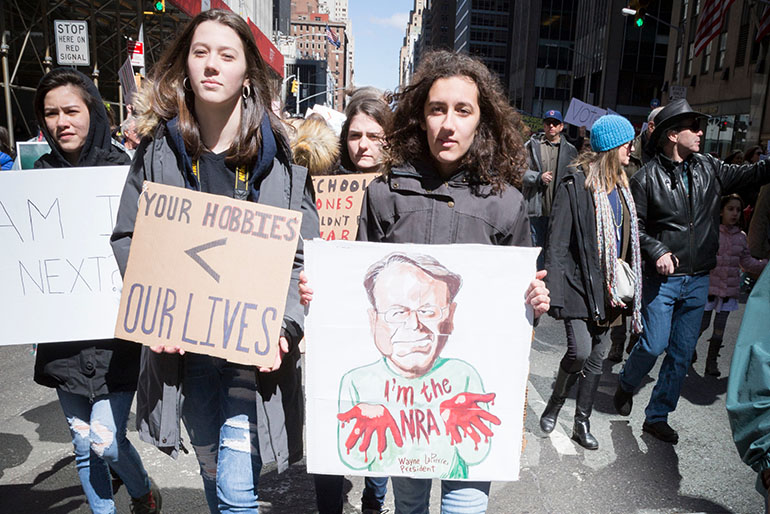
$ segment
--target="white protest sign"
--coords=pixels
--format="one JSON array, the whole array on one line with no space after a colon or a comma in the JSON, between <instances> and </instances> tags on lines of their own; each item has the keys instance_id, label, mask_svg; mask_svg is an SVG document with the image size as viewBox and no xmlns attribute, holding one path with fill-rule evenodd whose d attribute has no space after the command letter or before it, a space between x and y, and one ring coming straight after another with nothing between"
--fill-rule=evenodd
<instances>
[{"instance_id":1,"label":"white protest sign","mask_svg":"<svg viewBox=\"0 0 770 514\"><path fill-rule=\"evenodd\" d=\"M576 126L583 126L590 130L594 122L600 117L607 114L607 110L603 109L581 101L575 98L572 98L564 120L566 122Z\"/></svg>"},{"instance_id":2,"label":"white protest sign","mask_svg":"<svg viewBox=\"0 0 770 514\"><path fill-rule=\"evenodd\" d=\"M670 86L669 97L670 101L681 99L686 99L687 90L687 86L676 85Z\"/></svg>"},{"instance_id":3,"label":"white protest sign","mask_svg":"<svg viewBox=\"0 0 770 514\"><path fill-rule=\"evenodd\" d=\"M0 324L3 328L0 345L113 338L121 291L121 278L109 243L128 166L11 171L0 173L0 284Z\"/></svg>"},{"instance_id":4,"label":"white protest sign","mask_svg":"<svg viewBox=\"0 0 770 514\"><path fill-rule=\"evenodd\" d=\"M537 249L479 245L422 245L313 240L306 242L306 271L315 294L306 323L307 468L310 473L448 478L462 480L517 480L519 475L529 351L532 338L532 311L524 305L524 293L535 274Z\"/></svg>"},{"instance_id":5,"label":"white protest sign","mask_svg":"<svg viewBox=\"0 0 770 514\"><path fill-rule=\"evenodd\" d=\"M54 20L54 30L56 41L57 64L61 65L90 66L88 26L87 21L81 20Z\"/></svg>"}]
</instances>

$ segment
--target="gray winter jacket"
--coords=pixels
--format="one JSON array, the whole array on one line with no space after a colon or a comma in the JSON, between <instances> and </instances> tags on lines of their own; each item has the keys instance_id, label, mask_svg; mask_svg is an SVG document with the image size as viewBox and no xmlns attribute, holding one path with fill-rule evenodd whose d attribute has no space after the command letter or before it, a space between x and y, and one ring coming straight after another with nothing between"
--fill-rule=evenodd
<instances>
[{"instance_id":1,"label":"gray winter jacket","mask_svg":"<svg viewBox=\"0 0 770 514\"><path fill-rule=\"evenodd\" d=\"M432 244L471 243L531 247L530 229L523 199L519 191L512 186L506 187L498 194L492 193L490 184L473 184L467 173L461 171L448 180L443 179L430 165L417 163L416 167L409 165L393 168L387 176L382 176L370 183L365 193L359 225L358 240L382 242Z\"/></svg>"},{"instance_id":2,"label":"gray winter jacket","mask_svg":"<svg viewBox=\"0 0 770 514\"><path fill-rule=\"evenodd\" d=\"M527 203L527 213L529 217L543 216L543 198L548 186L542 182L541 177L544 172L541 157L541 146L543 142L544 135L540 133L531 136L530 140L525 143L525 149L527 157L528 169L522 177L522 192ZM578 155L576 148L561 135L556 169L553 177L554 193L563 176L568 173L567 168Z\"/></svg>"},{"instance_id":3,"label":"gray winter jacket","mask_svg":"<svg viewBox=\"0 0 770 514\"><path fill-rule=\"evenodd\" d=\"M279 473L286 469L289 463L302 459L303 399L300 360L297 345L303 334L304 310L299 301L298 285L299 275L304 263L303 240L319 236L319 223L311 181L305 168L293 166L289 169L276 158L272 168L260 183L258 203L299 211L303 214L300 238L290 281L283 322L284 332L290 340L292 351L285 355L280 369L272 373L257 373L258 391L257 403L260 449L263 463L276 461ZM182 383L183 357L173 354L156 354L143 347L139 382L137 388L137 427L141 439L157 447L175 458L181 445L180 422L183 398ZM139 195L144 180L185 188L180 155L175 152L165 126L161 123L156 130L154 138L145 138L137 150L122 195L116 224L111 240L114 253L121 273L125 272L136 216Z\"/></svg>"}]
</instances>

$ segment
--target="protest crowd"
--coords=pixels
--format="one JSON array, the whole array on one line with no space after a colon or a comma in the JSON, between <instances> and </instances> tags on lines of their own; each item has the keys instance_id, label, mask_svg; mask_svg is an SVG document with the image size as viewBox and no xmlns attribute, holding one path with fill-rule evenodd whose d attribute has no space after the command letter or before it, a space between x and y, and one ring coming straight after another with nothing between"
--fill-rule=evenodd
<instances>
[{"instance_id":1,"label":"protest crowd","mask_svg":"<svg viewBox=\"0 0 770 514\"><path fill-rule=\"evenodd\" d=\"M36 161L36 169L130 165L110 241L121 276L126 274L138 219L137 210L149 182L302 213L274 362L258 367L189 351L177 344L142 345L119 339L38 344L33 375L38 384L55 389L72 437L78 476L92 512L114 513L113 487L125 486L133 513L160 514L165 504L126 431L134 397L140 444L151 444L173 457L184 449L182 423L199 465L209 512L257 512L259 475L265 463L275 462L279 473L303 458L304 403L302 346L305 316L322 298L313 292L314 276L304 271L306 240L329 238L318 211L312 178L377 173L362 193L356 240L374 243L471 244L541 248L523 299L536 331L539 318L546 314L564 324L561 359L539 425L544 438L553 432L570 391L577 392L572 438L580 448L601 451L603 442L591 433L590 418L605 359L623 363L612 402L621 417L644 407L643 431L669 445L691 435L669 424L689 368L696 359L706 359L706 374L716 377L727 373L720 350L729 313L737 310L741 294L754 286L729 374L727 407L740 457L757 472L757 490L766 497L770 480L768 301L770 276L762 273L770 254L770 164L758 146L732 152L724 159L699 152L706 117L682 99L652 110L641 133L623 116L607 113L576 139L568 138L563 114L555 109L542 113L542 131L532 134L508 101L497 78L477 58L444 50L424 54L409 86L392 93L366 87L351 90L340 134L319 114L293 119L283 113L250 29L239 15L215 8L196 15L169 46L133 100L130 116L121 127L112 126L97 88L87 76L68 68L55 68L41 79L33 105L39 128L51 151ZM389 371L408 378L432 372L451 328L456 281L442 263L391 255L366 275L375 343ZM398 514L428 513L431 478L374 474L366 477L361 506L363 513L385 512L384 501L390 487ZM441 481L441 513L486 513L491 482L464 480L469 464L461 459ZM386 427L372 436L378 418L363 401L337 414L343 428L349 422L368 434L341 442L340 454L379 443L382 460ZM424 361L408 362L376 332L410 329L411 324L440 341ZM476 412L453 436L451 447L491 436L496 417L479 406L492 398L467 390ZM323 514L343 512L343 475L314 474L316 508ZM384 285L397 270L420 287L419 301L386 299ZM636 393L659 360L663 360L648 405L634 405ZM0 165L14 160L0 127ZM695 352L700 335L712 330L707 348ZM441 416L455 416L460 407L443 402ZM232 263L247 274L261 274L246 263ZM447 292L431 300L435 287Z\"/></svg>"}]
</instances>

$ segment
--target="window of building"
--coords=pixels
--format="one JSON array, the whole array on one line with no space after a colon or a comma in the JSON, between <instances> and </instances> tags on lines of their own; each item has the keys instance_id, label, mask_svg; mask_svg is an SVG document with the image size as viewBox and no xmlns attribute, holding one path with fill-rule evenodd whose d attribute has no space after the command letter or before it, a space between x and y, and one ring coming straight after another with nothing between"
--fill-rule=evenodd
<instances>
[{"instance_id":1,"label":"window of building","mask_svg":"<svg viewBox=\"0 0 770 514\"><path fill-rule=\"evenodd\" d=\"M701 1L699 0L694 0L693 16L698 16L700 13Z\"/></svg>"},{"instance_id":2,"label":"window of building","mask_svg":"<svg viewBox=\"0 0 770 514\"><path fill-rule=\"evenodd\" d=\"M689 0L682 0L681 17L681 21L683 22L687 19L688 15L689 4Z\"/></svg>"},{"instance_id":3,"label":"window of building","mask_svg":"<svg viewBox=\"0 0 770 514\"><path fill-rule=\"evenodd\" d=\"M689 76L692 75L693 59L694 47L694 43L690 42L687 49L687 53L685 69L685 76Z\"/></svg>"},{"instance_id":4,"label":"window of building","mask_svg":"<svg viewBox=\"0 0 770 514\"><path fill-rule=\"evenodd\" d=\"M719 37L718 42L718 51L715 63L715 70L719 70L723 69L725 65L727 45L727 32L722 32Z\"/></svg>"},{"instance_id":5,"label":"window of building","mask_svg":"<svg viewBox=\"0 0 770 514\"><path fill-rule=\"evenodd\" d=\"M705 47L701 60L701 74L706 74L709 70L711 59L713 40Z\"/></svg>"},{"instance_id":6,"label":"window of building","mask_svg":"<svg viewBox=\"0 0 770 514\"><path fill-rule=\"evenodd\" d=\"M682 52L682 47L681 45L676 48L674 64L672 74L672 82L674 83L678 82L680 77L679 75L681 62Z\"/></svg>"}]
</instances>

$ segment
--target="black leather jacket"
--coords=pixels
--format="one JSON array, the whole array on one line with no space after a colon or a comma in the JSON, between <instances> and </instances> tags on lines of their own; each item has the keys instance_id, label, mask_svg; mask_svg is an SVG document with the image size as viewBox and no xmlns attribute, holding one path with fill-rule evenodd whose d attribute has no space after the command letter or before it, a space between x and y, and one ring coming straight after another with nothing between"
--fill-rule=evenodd
<instances>
[{"instance_id":1,"label":"black leather jacket","mask_svg":"<svg viewBox=\"0 0 770 514\"><path fill-rule=\"evenodd\" d=\"M690 275L708 272L715 267L719 244L720 202L721 196L752 187L756 188L770 181L770 162L762 161L755 164L729 165L711 156L697 153L691 155L683 162L675 162L659 152L654 158L639 170L630 180L639 220L640 241L643 259L649 267L647 271L654 273L656 261L667 252L672 252L676 258L674 275ZM689 196L683 180L685 169L689 179L691 192Z\"/></svg>"}]
</instances>

